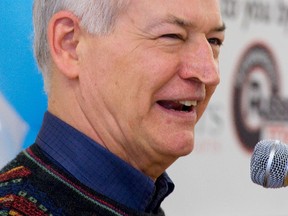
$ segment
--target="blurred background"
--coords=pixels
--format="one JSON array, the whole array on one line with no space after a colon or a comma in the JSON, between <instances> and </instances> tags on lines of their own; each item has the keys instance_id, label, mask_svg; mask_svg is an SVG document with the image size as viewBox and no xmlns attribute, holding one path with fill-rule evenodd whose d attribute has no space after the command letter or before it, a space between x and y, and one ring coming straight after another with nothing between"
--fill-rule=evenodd
<instances>
[{"instance_id":1,"label":"blurred background","mask_svg":"<svg viewBox=\"0 0 288 216\"><path fill-rule=\"evenodd\" d=\"M176 185L175 192L163 203L167 216L189 216L193 215L210 216L287 216L285 188L272 190L253 184L250 179L250 159L255 144L261 139L279 139L288 144L288 85L284 85L288 79L287 73L288 69L287 52L288 48L288 0L220 0L222 15L227 27L226 39L222 48L220 64L221 82L205 114L200 121L197 127L195 148L192 154L179 160L167 170ZM2 167L24 148L33 143L41 124L42 118L47 106L41 75L33 58L32 43L33 36L32 21L32 0L0 0L0 156L0 167Z\"/></svg>"},{"instance_id":2,"label":"blurred background","mask_svg":"<svg viewBox=\"0 0 288 216\"><path fill-rule=\"evenodd\" d=\"M1 0L0 3L0 89L0 166L3 165L24 147L24 148L33 143L41 124L43 114L46 109L46 97L43 88L41 73L37 71L37 66L34 60L32 44L33 37L32 20L32 0L24 0L26 1L16 0L12 1L8 0Z\"/></svg>"}]
</instances>

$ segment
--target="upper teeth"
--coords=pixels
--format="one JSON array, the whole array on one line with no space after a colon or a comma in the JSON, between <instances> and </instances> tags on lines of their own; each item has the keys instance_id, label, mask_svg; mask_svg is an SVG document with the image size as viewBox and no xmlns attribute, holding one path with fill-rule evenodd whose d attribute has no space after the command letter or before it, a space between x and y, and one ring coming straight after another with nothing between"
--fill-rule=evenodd
<instances>
[{"instance_id":1,"label":"upper teeth","mask_svg":"<svg viewBox=\"0 0 288 216\"><path fill-rule=\"evenodd\" d=\"M179 101L180 104L187 106L196 106L197 105L197 101Z\"/></svg>"}]
</instances>

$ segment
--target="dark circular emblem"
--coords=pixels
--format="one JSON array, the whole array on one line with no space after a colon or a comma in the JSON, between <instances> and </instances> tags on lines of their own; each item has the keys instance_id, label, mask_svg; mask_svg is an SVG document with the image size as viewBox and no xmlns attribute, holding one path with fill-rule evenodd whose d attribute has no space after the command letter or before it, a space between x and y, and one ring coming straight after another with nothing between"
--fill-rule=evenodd
<instances>
[{"instance_id":1,"label":"dark circular emblem","mask_svg":"<svg viewBox=\"0 0 288 216\"><path fill-rule=\"evenodd\" d=\"M237 135L245 149L249 151L253 151L254 147L261 137L261 128L266 116L270 109L271 98L279 98L279 79L277 65L270 49L262 43L254 43L245 50L238 64L234 78L232 99L233 107L232 105L233 122Z\"/></svg>"}]
</instances>

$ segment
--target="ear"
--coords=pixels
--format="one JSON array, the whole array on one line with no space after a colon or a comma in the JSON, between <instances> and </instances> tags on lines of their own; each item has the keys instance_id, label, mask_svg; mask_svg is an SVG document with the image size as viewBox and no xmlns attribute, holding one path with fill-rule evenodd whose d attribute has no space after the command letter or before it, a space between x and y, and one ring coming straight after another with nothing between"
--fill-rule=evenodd
<instances>
[{"instance_id":1,"label":"ear","mask_svg":"<svg viewBox=\"0 0 288 216\"><path fill-rule=\"evenodd\" d=\"M66 11L61 11L53 15L48 25L48 42L50 50L51 55L54 63L56 67L65 76L70 79L76 78L78 77L77 62L78 64L77 48L79 41L80 28L79 27L79 19L74 15L70 12Z\"/></svg>"}]
</instances>

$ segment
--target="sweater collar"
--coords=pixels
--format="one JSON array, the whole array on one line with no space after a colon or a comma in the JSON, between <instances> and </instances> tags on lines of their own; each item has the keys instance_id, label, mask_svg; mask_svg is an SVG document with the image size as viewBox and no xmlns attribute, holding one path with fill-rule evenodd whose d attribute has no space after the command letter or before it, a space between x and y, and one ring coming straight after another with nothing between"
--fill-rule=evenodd
<instances>
[{"instance_id":1,"label":"sweater collar","mask_svg":"<svg viewBox=\"0 0 288 216\"><path fill-rule=\"evenodd\" d=\"M148 177L91 139L47 111L44 116L43 124L36 140L36 142L48 157L57 165L63 168L85 185L113 200L137 211L143 211L150 212L158 209L162 201L174 190L174 184L166 173L162 174L155 183Z\"/></svg>"}]
</instances>

